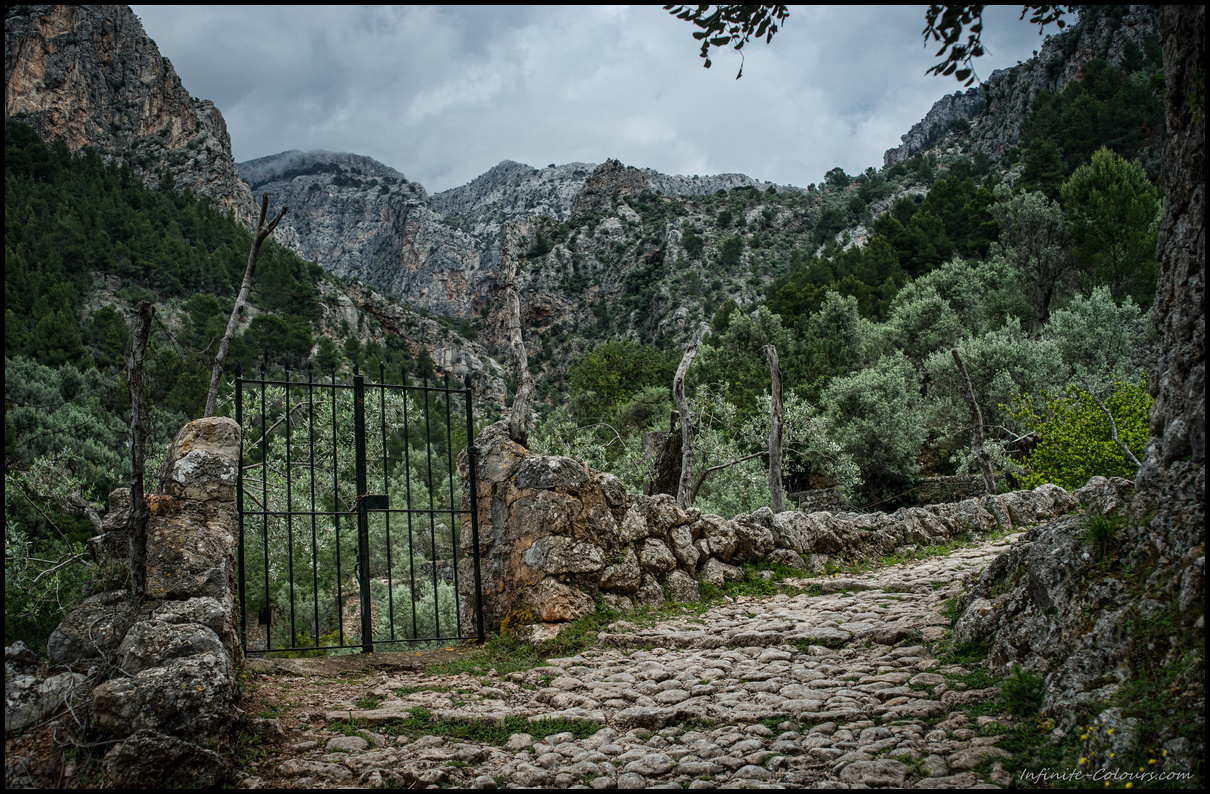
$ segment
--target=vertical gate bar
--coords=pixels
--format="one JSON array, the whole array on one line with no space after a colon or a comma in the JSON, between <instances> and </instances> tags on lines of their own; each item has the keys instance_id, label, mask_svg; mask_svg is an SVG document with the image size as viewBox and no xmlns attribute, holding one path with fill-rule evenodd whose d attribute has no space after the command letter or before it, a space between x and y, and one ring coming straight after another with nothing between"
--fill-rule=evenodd
<instances>
[{"instance_id":1,"label":"vertical gate bar","mask_svg":"<svg viewBox=\"0 0 1210 794\"><path fill-rule=\"evenodd\" d=\"M260 390L261 404L262 434L261 438L262 500L262 530L265 594L265 618L266 652L272 648L271 642L272 614L270 600L269 562L268 530L267 525L269 506L267 491L268 469L267 428L266 422L267 418L265 403L266 375L264 365L262 360Z\"/></svg>"},{"instance_id":2,"label":"vertical gate bar","mask_svg":"<svg viewBox=\"0 0 1210 794\"><path fill-rule=\"evenodd\" d=\"M293 511L292 494L291 444L292 438L290 392L290 372L287 368L285 375L285 388L286 464L286 506L288 571L290 586L290 647L296 647L297 636L295 607L296 598L294 582L293 555L292 520Z\"/></svg>"},{"instance_id":3,"label":"vertical gate bar","mask_svg":"<svg viewBox=\"0 0 1210 794\"><path fill-rule=\"evenodd\" d=\"M354 368L354 419L357 509L358 521L358 559L361 613L362 648L365 653L373 653L373 631L370 601L370 588L368 539L367 480L364 416L364 377Z\"/></svg>"},{"instance_id":4,"label":"vertical gate bar","mask_svg":"<svg viewBox=\"0 0 1210 794\"><path fill-rule=\"evenodd\" d=\"M476 466L473 423L472 394L469 372L466 381L467 454L468 458L470 515L472 535L477 633L477 641L482 644L485 640L482 607L482 587L480 571L480 553L477 515L478 511Z\"/></svg>"},{"instance_id":5,"label":"vertical gate bar","mask_svg":"<svg viewBox=\"0 0 1210 794\"><path fill-rule=\"evenodd\" d=\"M447 370L444 378L445 394L445 405L447 436L447 464L449 483L449 506L451 511L448 517L451 542L451 560L453 572L455 612L457 635L461 636L461 621L460 602L458 596L458 567L457 562L458 540L455 536L454 528L455 518L458 514L454 512L454 495L453 472L456 463L456 459L452 444L452 437L450 401L450 378Z\"/></svg>"},{"instance_id":6,"label":"vertical gate bar","mask_svg":"<svg viewBox=\"0 0 1210 794\"><path fill-rule=\"evenodd\" d=\"M239 533L238 554L238 577L241 648L247 653L246 598L245 552L243 481L244 452L242 418L242 389L243 383L242 374L237 374L235 381L235 420L240 430L240 450L238 459L236 496Z\"/></svg>"},{"instance_id":7,"label":"vertical gate bar","mask_svg":"<svg viewBox=\"0 0 1210 794\"><path fill-rule=\"evenodd\" d=\"M414 557L414 542L411 507L412 503L410 484L411 471L410 466L410 428L408 412L408 392L410 388L407 383L406 368L401 368L401 382L404 387L404 431L405 475L408 536L409 571L410 575L409 587L412 617L412 639L417 637L417 622L415 593L416 589Z\"/></svg>"},{"instance_id":8,"label":"vertical gate bar","mask_svg":"<svg viewBox=\"0 0 1210 794\"><path fill-rule=\"evenodd\" d=\"M430 547L433 590L435 638L441 638L437 575L437 546L435 534L435 525L434 484L432 470L431 431L431 421L429 399L429 388L426 376L421 378L424 389L425 415L425 429L429 500L430 504L428 512L430 531Z\"/></svg>"},{"instance_id":9,"label":"vertical gate bar","mask_svg":"<svg viewBox=\"0 0 1210 794\"><path fill-rule=\"evenodd\" d=\"M308 464L309 474L310 508L310 519L312 538L313 600L313 629L317 647L320 643L319 639L322 635L318 608L317 553L317 535L315 501L315 444L314 421L313 370L309 363L308 368L307 399L307 406L309 433L308 439L309 445Z\"/></svg>"},{"instance_id":10,"label":"vertical gate bar","mask_svg":"<svg viewBox=\"0 0 1210 794\"><path fill-rule=\"evenodd\" d=\"M336 373L334 366L331 373L332 435L333 519L335 526L335 545L337 574L336 578L337 584L336 607L338 622L340 646L345 646L345 635L343 623L344 600L343 595L343 580L341 566L340 524L340 505L338 485L338 443L336 413L337 389L335 377Z\"/></svg>"},{"instance_id":11,"label":"vertical gate bar","mask_svg":"<svg viewBox=\"0 0 1210 794\"><path fill-rule=\"evenodd\" d=\"M380 361L380 400L383 470L383 493L388 497L388 510L383 513L386 537L388 597L388 621L390 628L390 640L395 641L395 634L393 608L393 578L392 549L390 535L390 524L387 446L385 403L386 383L385 366Z\"/></svg>"}]
</instances>

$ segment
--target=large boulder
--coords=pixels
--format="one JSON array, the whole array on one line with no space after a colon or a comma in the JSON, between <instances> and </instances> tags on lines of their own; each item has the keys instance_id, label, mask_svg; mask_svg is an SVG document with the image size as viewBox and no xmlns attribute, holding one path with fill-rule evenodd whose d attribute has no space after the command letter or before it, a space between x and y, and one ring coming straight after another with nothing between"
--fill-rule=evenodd
<instances>
[{"instance_id":1,"label":"large boulder","mask_svg":"<svg viewBox=\"0 0 1210 794\"><path fill-rule=\"evenodd\" d=\"M144 730L171 735L203 743L212 742L231 724L236 697L234 682L229 658L223 653L204 653L171 660L165 665L148 668L131 677L115 679L102 683L93 691L93 713L99 726L123 738Z\"/></svg>"},{"instance_id":2,"label":"large boulder","mask_svg":"<svg viewBox=\"0 0 1210 794\"><path fill-rule=\"evenodd\" d=\"M149 730L140 730L116 746L105 755L103 763L108 783L113 787L130 789L147 787L149 781L155 781L159 786L177 788L217 788L230 774L231 764L218 752L178 738Z\"/></svg>"},{"instance_id":3,"label":"large boulder","mask_svg":"<svg viewBox=\"0 0 1210 794\"><path fill-rule=\"evenodd\" d=\"M52 665L72 665L78 662L95 659L112 654L122 640L127 623L134 610L125 592L118 591L97 594L83 600L50 635L47 642L48 657Z\"/></svg>"}]
</instances>

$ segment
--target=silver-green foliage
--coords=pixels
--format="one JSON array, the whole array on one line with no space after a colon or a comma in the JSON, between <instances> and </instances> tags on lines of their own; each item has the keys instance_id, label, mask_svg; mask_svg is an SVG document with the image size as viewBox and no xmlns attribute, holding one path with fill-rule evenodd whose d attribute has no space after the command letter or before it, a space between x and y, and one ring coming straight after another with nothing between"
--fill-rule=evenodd
<instances>
[{"instance_id":1,"label":"silver-green foliage","mask_svg":"<svg viewBox=\"0 0 1210 794\"><path fill-rule=\"evenodd\" d=\"M1064 370L1059 347L1054 341L1031 339L1017 319L1010 319L1001 328L977 337L968 337L956 346L968 371L985 426L1020 435L1025 429L1009 416L1002 406L1009 405L1013 396L1021 393L1036 394L1058 388L1064 383ZM939 350L931 355L925 363L925 371L929 379L928 395L925 406L925 416L929 426L942 436L967 433L970 428L970 411L959 391L960 376L949 350Z\"/></svg>"},{"instance_id":2,"label":"silver-green foliage","mask_svg":"<svg viewBox=\"0 0 1210 794\"><path fill-rule=\"evenodd\" d=\"M890 497L910 485L918 473L917 457L927 434L920 414L919 377L908 358L901 351L882 357L873 367L833 380L826 388L822 398L829 435L860 468L866 496L873 499Z\"/></svg>"},{"instance_id":3,"label":"silver-green foliage","mask_svg":"<svg viewBox=\"0 0 1210 794\"><path fill-rule=\"evenodd\" d=\"M15 446L9 453L27 461L44 456L53 456L68 463L87 481L101 478L113 483L129 472L129 453L124 449L129 431L120 416L103 405L103 399L118 385L94 369L81 372L68 363L54 369L25 358L5 359L6 430L14 436Z\"/></svg>"},{"instance_id":4,"label":"silver-green foliage","mask_svg":"<svg viewBox=\"0 0 1210 794\"><path fill-rule=\"evenodd\" d=\"M1107 286L1097 286L1087 298L1077 295L1068 307L1055 311L1043 333L1043 338L1055 342L1069 376L1076 378L1079 386L1086 378L1090 387L1098 390L1111 389L1115 381L1128 382L1137 380L1140 373L1138 355L1145 347L1152 329L1150 323L1144 322L1140 308L1127 295L1119 307Z\"/></svg>"},{"instance_id":5,"label":"silver-green foliage","mask_svg":"<svg viewBox=\"0 0 1210 794\"><path fill-rule=\"evenodd\" d=\"M896 296L892 304L888 321L879 327L882 344L887 348L902 351L917 368L921 367L930 354L938 350L947 350L965 335L966 331L959 316L945 299L931 286L908 284Z\"/></svg>"}]
</instances>

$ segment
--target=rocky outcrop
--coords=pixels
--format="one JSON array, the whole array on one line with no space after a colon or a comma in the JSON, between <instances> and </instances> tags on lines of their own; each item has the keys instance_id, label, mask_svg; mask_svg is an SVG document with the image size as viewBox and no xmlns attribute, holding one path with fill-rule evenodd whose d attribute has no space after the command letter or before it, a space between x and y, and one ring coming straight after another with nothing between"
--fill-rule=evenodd
<instances>
[{"instance_id":1,"label":"rocky outcrop","mask_svg":"<svg viewBox=\"0 0 1210 794\"><path fill-rule=\"evenodd\" d=\"M718 586L745 576L741 564L766 560L801 569L823 570L830 559L855 560L881 557L903 546L937 545L972 534L1035 524L1071 512L1079 502L1057 485L886 514L772 512L768 507L730 520L679 508L672 496L627 494L618 479L565 457L537 455L509 440L506 423L498 423L481 432L474 444L478 504L472 506L464 495L462 527L471 526L469 511L477 512L482 601L485 630L539 641L556 635L569 622L592 612L600 602L617 609L699 600L701 583ZM475 614L474 540L471 532L462 531L459 588L464 621ZM471 471L465 451L459 460L459 472L466 484ZM475 632L470 622L462 632Z\"/></svg>"},{"instance_id":2,"label":"rocky outcrop","mask_svg":"<svg viewBox=\"0 0 1210 794\"><path fill-rule=\"evenodd\" d=\"M243 658L237 632L236 561L238 518L234 499L240 440L239 428L228 418L211 418L194 421L182 429L170 447L162 494L149 497L151 516L148 529L145 596L136 602L121 590L108 590L89 597L67 616L47 641L51 670L65 670L52 677L31 668L31 655L15 648L5 654L19 668L11 696L6 674L6 733L43 718L73 695L81 696L96 725L120 739L107 753L103 764L108 785L119 787L218 785L229 772L230 731L236 720L236 672ZM124 558L127 551L111 538L94 545L101 555ZM113 504L128 508L129 500L116 493ZM113 566L99 565L102 575ZM120 515L107 525L122 523Z\"/></svg>"},{"instance_id":3,"label":"rocky outcrop","mask_svg":"<svg viewBox=\"0 0 1210 794\"><path fill-rule=\"evenodd\" d=\"M239 221L252 228L258 213L251 193L236 171L225 121L211 101L190 97L167 58L163 58L131 9L126 6L6 6L6 118L18 118L35 129L46 140L62 139L70 151L90 145L106 158L121 158L142 174L147 184L159 184L163 172L172 176L179 188L189 188L234 214Z\"/></svg>"},{"instance_id":4,"label":"rocky outcrop","mask_svg":"<svg viewBox=\"0 0 1210 794\"><path fill-rule=\"evenodd\" d=\"M934 104L925 117L901 137L902 144L898 147L886 151L884 155L884 166L888 167L898 162L909 159L917 153L927 149L942 136L957 122L969 122L978 117L985 107L985 99L982 88L977 87L945 96Z\"/></svg>"},{"instance_id":5,"label":"rocky outcrop","mask_svg":"<svg viewBox=\"0 0 1210 794\"><path fill-rule=\"evenodd\" d=\"M610 212L618 200L628 197L635 197L649 189L648 179L641 170L611 159L598 166L586 182L578 197L572 214L580 216Z\"/></svg>"},{"instance_id":6,"label":"rocky outcrop","mask_svg":"<svg viewBox=\"0 0 1210 794\"><path fill-rule=\"evenodd\" d=\"M1080 79L1087 64L1098 57L1104 59L1112 66L1119 67L1123 61L1127 43L1142 49L1145 36L1159 34L1156 7L1136 5L1128 8L1091 6L1082 8L1080 22L1046 40L1037 56L1011 69L994 72L986 83L987 111L972 123L971 142L973 148L997 160L1009 147L1021 144L1020 129L1040 92L1060 92L1072 79Z\"/></svg>"},{"instance_id":7,"label":"rocky outcrop","mask_svg":"<svg viewBox=\"0 0 1210 794\"><path fill-rule=\"evenodd\" d=\"M954 637L959 643L987 643L989 665L996 673L1006 673L1015 665L1044 676L1042 717L1054 717L1069 725L1091 707L1103 710L1098 722L1113 722L1115 709L1104 710L1122 687L1140 676L1153 676L1157 667L1175 671L1164 698L1174 710L1205 707L1200 693L1204 685L1201 665L1190 665L1189 652L1204 635L1204 546L1163 546L1139 513L1145 504L1136 498L1134 483L1125 479L1096 477L1075 493L1087 514L1070 516L1033 528L987 568L961 599L962 615L955 626ZM1170 735L1160 737L1166 754L1188 756L1186 740ZM1090 524L1101 520L1101 536L1091 534ZM1117 748L1123 754L1140 748Z\"/></svg>"},{"instance_id":8,"label":"rocky outcrop","mask_svg":"<svg viewBox=\"0 0 1210 794\"><path fill-rule=\"evenodd\" d=\"M504 160L467 184L432 195L432 209L463 224L478 234L488 232L508 217L525 214L550 216L562 221L567 219L587 179L597 166L589 163L571 163L539 169L510 160Z\"/></svg>"},{"instance_id":9,"label":"rocky outcrop","mask_svg":"<svg viewBox=\"0 0 1210 794\"><path fill-rule=\"evenodd\" d=\"M633 239L643 219L631 205L641 198L693 195L743 187L780 192L795 190L737 174L684 177L626 166L615 160L599 165L576 163L538 168L506 160L465 185L428 197L423 188L389 167L361 155L293 151L239 164L240 171L256 191L268 191L292 209L281 227L286 235L297 235L299 251L335 274L358 279L379 291L430 312L463 319L486 316L488 349L493 353L494 328L503 322L494 290L507 256L518 259L518 279L522 294L523 325L538 333L555 324L584 329L598 322L591 304L620 297L633 268L681 263L679 245L664 246L659 238ZM685 323L686 312L651 310L634 322L664 323L659 335L675 335ZM680 241L679 224L673 224L658 236ZM575 227L570 240L560 222Z\"/></svg>"}]
</instances>

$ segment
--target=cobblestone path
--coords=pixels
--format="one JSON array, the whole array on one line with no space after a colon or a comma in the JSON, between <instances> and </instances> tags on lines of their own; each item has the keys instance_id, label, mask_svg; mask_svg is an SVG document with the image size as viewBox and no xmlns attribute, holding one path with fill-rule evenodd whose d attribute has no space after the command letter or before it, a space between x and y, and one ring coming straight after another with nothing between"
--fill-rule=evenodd
<instances>
[{"instance_id":1,"label":"cobblestone path","mask_svg":"<svg viewBox=\"0 0 1210 794\"><path fill-rule=\"evenodd\" d=\"M904 786L927 788L1011 783L998 761L1009 756L983 728L997 717L968 720L959 708L990 696L991 690L965 690L951 678L969 671L943 663L929 650L949 633L950 621L941 614L947 600L1018 536L973 545L946 556L879 569L865 574L785 581L807 593L735 600L699 614L695 609L643 629L619 620L587 651L521 673L442 676L383 671L327 687L303 675L252 673L260 698L281 703L283 734L270 741L279 749L240 772L247 787L497 787L686 788ZM416 715L419 706L435 720L474 719L498 722L523 716L536 725L533 733L518 730L497 743L436 736L392 736L389 721ZM540 720L562 717L580 721L580 729L544 736ZM352 717L364 730L336 729ZM358 709L368 696L377 707Z\"/></svg>"}]
</instances>

